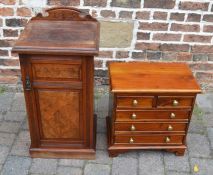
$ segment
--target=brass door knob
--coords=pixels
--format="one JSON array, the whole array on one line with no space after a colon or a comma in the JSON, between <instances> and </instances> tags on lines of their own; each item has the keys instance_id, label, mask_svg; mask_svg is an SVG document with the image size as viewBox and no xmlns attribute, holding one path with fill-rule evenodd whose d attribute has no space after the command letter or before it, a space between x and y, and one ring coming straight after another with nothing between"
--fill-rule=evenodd
<instances>
[{"instance_id":1,"label":"brass door knob","mask_svg":"<svg viewBox=\"0 0 213 175\"><path fill-rule=\"evenodd\" d=\"M172 131L173 129L173 128L170 124L168 127L168 131Z\"/></svg>"},{"instance_id":2,"label":"brass door knob","mask_svg":"<svg viewBox=\"0 0 213 175\"><path fill-rule=\"evenodd\" d=\"M170 115L170 119L171 117L172 119L176 117L175 113L171 113Z\"/></svg>"},{"instance_id":3,"label":"brass door knob","mask_svg":"<svg viewBox=\"0 0 213 175\"><path fill-rule=\"evenodd\" d=\"M179 102L177 100L173 100L173 106L178 106Z\"/></svg>"},{"instance_id":4,"label":"brass door knob","mask_svg":"<svg viewBox=\"0 0 213 175\"><path fill-rule=\"evenodd\" d=\"M132 138L130 138L129 143L134 143L134 139Z\"/></svg>"},{"instance_id":5,"label":"brass door knob","mask_svg":"<svg viewBox=\"0 0 213 175\"><path fill-rule=\"evenodd\" d=\"M133 106L135 106L139 103L138 102L135 98L133 101Z\"/></svg>"},{"instance_id":6,"label":"brass door knob","mask_svg":"<svg viewBox=\"0 0 213 175\"><path fill-rule=\"evenodd\" d=\"M168 137L166 137L165 140L166 143L168 143L172 140Z\"/></svg>"},{"instance_id":7,"label":"brass door knob","mask_svg":"<svg viewBox=\"0 0 213 175\"><path fill-rule=\"evenodd\" d=\"M137 117L135 113L134 112L131 116L132 119L136 119L136 117Z\"/></svg>"},{"instance_id":8,"label":"brass door knob","mask_svg":"<svg viewBox=\"0 0 213 175\"><path fill-rule=\"evenodd\" d=\"M131 131L135 131L136 129L137 128L133 125L131 125L131 129L130 127Z\"/></svg>"}]
</instances>

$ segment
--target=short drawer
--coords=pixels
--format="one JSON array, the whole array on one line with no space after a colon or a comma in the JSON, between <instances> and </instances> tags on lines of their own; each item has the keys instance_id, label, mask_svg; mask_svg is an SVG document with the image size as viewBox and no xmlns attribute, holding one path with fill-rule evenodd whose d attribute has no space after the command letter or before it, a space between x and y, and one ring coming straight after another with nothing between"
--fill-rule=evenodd
<instances>
[{"instance_id":1,"label":"short drawer","mask_svg":"<svg viewBox=\"0 0 213 175\"><path fill-rule=\"evenodd\" d=\"M122 122L118 122L120 123L115 123L115 132L118 131L127 131L136 132L140 131L147 132L181 132L185 133L186 127L187 127L187 123L180 122L178 123L164 123L148 122L144 123L134 122L135 123L131 122L126 123Z\"/></svg>"},{"instance_id":2,"label":"short drawer","mask_svg":"<svg viewBox=\"0 0 213 175\"><path fill-rule=\"evenodd\" d=\"M138 145L182 145L183 143L184 135L150 135L146 134L148 135L115 135L115 143L120 144Z\"/></svg>"},{"instance_id":3,"label":"short drawer","mask_svg":"<svg viewBox=\"0 0 213 175\"><path fill-rule=\"evenodd\" d=\"M194 98L193 96L159 96L157 100L157 107L160 108L191 108L193 104Z\"/></svg>"},{"instance_id":4,"label":"short drawer","mask_svg":"<svg viewBox=\"0 0 213 175\"><path fill-rule=\"evenodd\" d=\"M117 108L151 108L153 107L154 97L150 96L118 96L117 99Z\"/></svg>"},{"instance_id":5,"label":"short drawer","mask_svg":"<svg viewBox=\"0 0 213 175\"><path fill-rule=\"evenodd\" d=\"M116 121L147 121L154 120L159 121L168 120L172 121L183 120L188 120L189 117L191 112L190 110L139 110L116 110Z\"/></svg>"}]
</instances>

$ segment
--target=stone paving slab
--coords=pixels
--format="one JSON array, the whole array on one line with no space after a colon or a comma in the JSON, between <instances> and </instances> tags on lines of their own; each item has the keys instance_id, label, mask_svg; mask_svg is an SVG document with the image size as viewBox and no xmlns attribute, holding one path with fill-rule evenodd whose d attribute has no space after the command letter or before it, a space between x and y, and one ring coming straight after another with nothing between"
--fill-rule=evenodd
<instances>
[{"instance_id":1,"label":"stone paving slab","mask_svg":"<svg viewBox=\"0 0 213 175\"><path fill-rule=\"evenodd\" d=\"M65 174L83 175L147 175L213 175L213 105L213 94L200 94L197 101L198 106L193 115L189 130L189 133L187 137L188 149L184 157L178 157L171 153L160 151L134 151L121 154L115 158L110 158L107 151L106 130L105 118L108 114L108 99L107 88L103 88L95 99L96 109L95 111L98 117L97 125L97 131L96 160L64 159L33 159L29 157L29 152L30 140L29 131L26 115L24 99L23 93L10 93L0 94L0 175L67 175ZM194 174L193 170L194 163L199 166L199 172ZM197 113L197 110L203 112ZM100 94L104 92L104 96Z\"/></svg>"}]
</instances>

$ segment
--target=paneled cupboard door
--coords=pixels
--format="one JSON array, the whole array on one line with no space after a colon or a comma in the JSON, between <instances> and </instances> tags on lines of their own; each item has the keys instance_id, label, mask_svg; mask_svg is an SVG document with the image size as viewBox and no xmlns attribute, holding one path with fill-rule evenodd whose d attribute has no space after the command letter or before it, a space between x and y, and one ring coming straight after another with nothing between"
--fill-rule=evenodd
<instances>
[{"instance_id":1,"label":"paneled cupboard door","mask_svg":"<svg viewBox=\"0 0 213 175\"><path fill-rule=\"evenodd\" d=\"M87 146L86 134L88 127L86 124L86 89L83 87L86 81L85 77L86 61L85 57L53 56L31 56L25 55L23 59L28 58L27 61L21 62L22 67L22 71L24 71L24 81L26 96L31 102L29 106L28 105L29 110L33 110L31 119L35 121L31 123L34 129L32 137L34 137L35 131L39 137L39 146L50 146L55 144L56 142L58 147L68 147L71 145L75 147L81 147L83 148Z\"/></svg>"}]
</instances>

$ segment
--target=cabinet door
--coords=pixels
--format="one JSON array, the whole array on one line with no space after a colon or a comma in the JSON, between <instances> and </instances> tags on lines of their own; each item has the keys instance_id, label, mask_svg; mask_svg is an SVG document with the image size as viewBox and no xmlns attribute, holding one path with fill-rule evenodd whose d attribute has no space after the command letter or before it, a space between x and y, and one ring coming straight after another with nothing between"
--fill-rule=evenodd
<instances>
[{"instance_id":1,"label":"cabinet door","mask_svg":"<svg viewBox=\"0 0 213 175\"><path fill-rule=\"evenodd\" d=\"M30 94L32 103L33 113L34 115L31 120L31 124L34 128L32 132L37 132L37 135L40 146L51 146L64 147L69 146L84 147L86 144L86 116L85 112L86 100L85 90L84 86L85 82L85 61L82 57L76 58L69 57L43 56L32 56L29 58L28 69L25 76L29 76L31 87ZM35 129L37 125L38 129Z\"/></svg>"}]
</instances>

